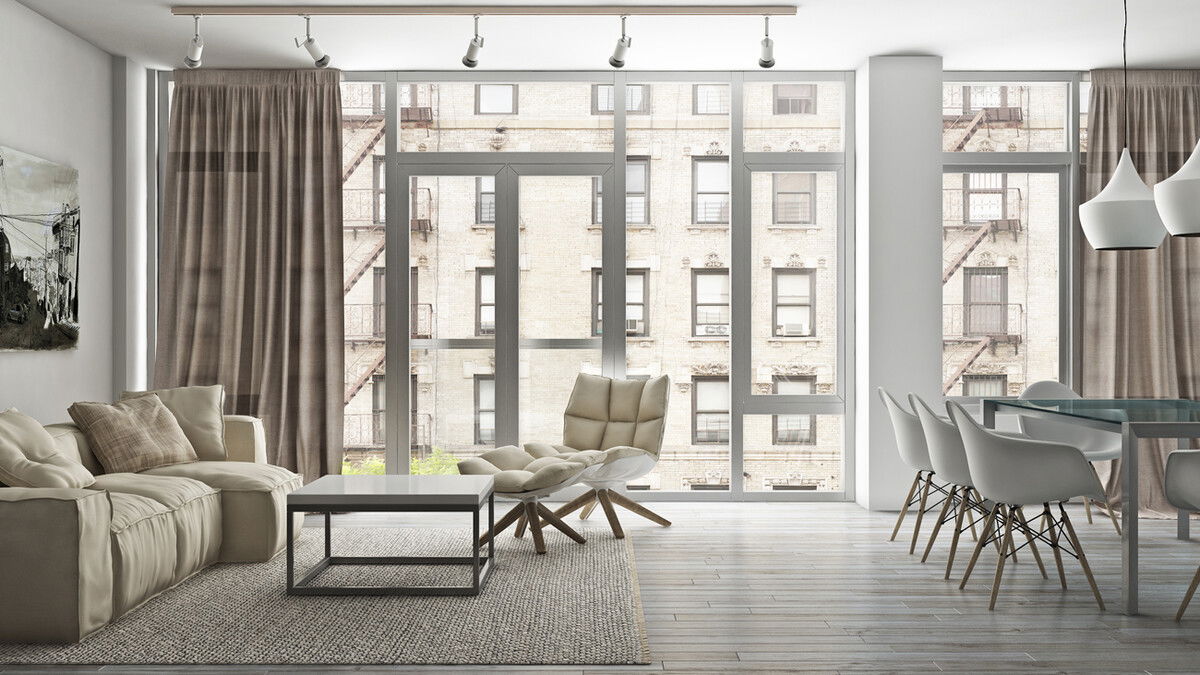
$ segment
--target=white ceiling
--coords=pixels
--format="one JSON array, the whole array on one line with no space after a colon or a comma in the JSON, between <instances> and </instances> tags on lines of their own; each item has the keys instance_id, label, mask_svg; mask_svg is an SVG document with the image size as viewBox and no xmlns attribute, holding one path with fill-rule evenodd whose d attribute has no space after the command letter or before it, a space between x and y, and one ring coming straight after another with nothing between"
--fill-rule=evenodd
<instances>
[{"instance_id":1,"label":"white ceiling","mask_svg":"<svg viewBox=\"0 0 1200 675\"><path fill-rule=\"evenodd\" d=\"M1120 65L1121 0L802 0L798 16L772 19L778 69L848 69L858 67L867 56L886 54L939 54L946 69L1079 70ZM471 33L471 17L330 17L313 18L313 32L332 57L334 67L345 69L465 70L459 62ZM192 30L192 18L170 15L171 0L19 0L31 8L109 52L130 57L152 68L178 67ZM484 17L480 23L486 42L479 69L515 70L604 69L620 27L616 17ZM757 17L634 17L628 20L633 43L628 59L628 69L755 69L762 21ZM290 38L303 32L303 20L293 17L208 17L202 21L205 67L303 67L310 63ZM1130 0L1129 54L1131 67L1200 67L1200 0ZM380 0L348 0L344 4L399 4ZM257 4L302 4L306 1L257 0ZM339 4L338 0L319 0L309 4ZM654 0L648 4L668 4L673 0ZM208 3L249 4L217 0Z\"/></svg>"}]
</instances>

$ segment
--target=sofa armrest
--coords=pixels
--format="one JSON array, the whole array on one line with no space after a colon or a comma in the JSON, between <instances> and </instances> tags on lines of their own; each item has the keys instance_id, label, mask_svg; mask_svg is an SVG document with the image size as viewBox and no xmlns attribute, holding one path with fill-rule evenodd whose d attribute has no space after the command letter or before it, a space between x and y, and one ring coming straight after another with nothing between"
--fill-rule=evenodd
<instances>
[{"instance_id":1,"label":"sofa armrest","mask_svg":"<svg viewBox=\"0 0 1200 675\"><path fill-rule=\"evenodd\" d=\"M265 431L261 420L252 416L240 415L225 415L224 420L225 424L224 439L227 461L242 461L263 464L267 464Z\"/></svg>"},{"instance_id":2,"label":"sofa armrest","mask_svg":"<svg viewBox=\"0 0 1200 675\"><path fill-rule=\"evenodd\" d=\"M75 642L107 623L112 616L113 568L109 539L112 510L108 494L102 491L52 488L0 488L0 564L0 642Z\"/></svg>"}]
</instances>

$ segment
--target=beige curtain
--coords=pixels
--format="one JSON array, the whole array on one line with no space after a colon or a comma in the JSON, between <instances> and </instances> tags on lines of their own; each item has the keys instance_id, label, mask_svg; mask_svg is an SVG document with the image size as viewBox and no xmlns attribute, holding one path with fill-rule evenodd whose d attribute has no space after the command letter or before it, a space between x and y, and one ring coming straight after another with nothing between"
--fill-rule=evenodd
<instances>
[{"instance_id":1,"label":"beige curtain","mask_svg":"<svg viewBox=\"0 0 1200 675\"><path fill-rule=\"evenodd\" d=\"M1200 397L1200 278L1200 240L1168 237L1163 246L1153 251L1097 252L1083 244L1082 333L1082 394L1094 397L1179 397L1194 399ZM1129 150L1142 178L1151 185L1172 175L1187 159L1200 136L1200 71L1130 71L1128 77ZM1092 198L1104 186L1117 163L1124 139L1124 103L1121 70L1092 71L1084 200ZM1163 478L1165 456L1178 445L1176 441L1142 441L1139 455L1141 511L1147 516L1174 513L1164 497ZM1119 471L1108 475L1109 493L1120 497Z\"/></svg>"},{"instance_id":2,"label":"beige curtain","mask_svg":"<svg viewBox=\"0 0 1200 675\"><path fill-rule=\"evenodd\" d=\"M159 260L159 301L155 387L224 384L227 412L261 417L266 426L269 461L302 473L306 480L341 471L343 370L341 140L339 71L298 71L177 70L171 104Z\"/></svg>"}]
</instances>

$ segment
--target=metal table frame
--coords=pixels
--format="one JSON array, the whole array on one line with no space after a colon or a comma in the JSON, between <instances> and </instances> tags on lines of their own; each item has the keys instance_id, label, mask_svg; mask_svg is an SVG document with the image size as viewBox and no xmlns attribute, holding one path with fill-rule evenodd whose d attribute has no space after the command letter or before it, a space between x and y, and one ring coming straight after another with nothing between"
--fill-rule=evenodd
<instances>
[{"instance_id":1,"label":"metal table frame","mask_svg":"<svg viewBox=\"0 0 1200 675\"><path fill-rule=\"evenodd\" d=\"M1046 418L1090 428L1119 433L1122 439L1122 477L1123 499L1125 504L1139 504L1138 475L1138 440L1147 438L1200 439L1200 422L1117 422L1086 418L1047 409L1030 408L1002 399L983 399L983 423L986 428L995 428L995 417L998 409L1031 417ZM1126 615L1138 614L1138 508L1122 508L1122 609ZM1178 514L1177 535L1179 539L1190 539L1190 513L1181 510Z\"/></svg>"},{"instance_id":2,"label":"metal table frame","mask_svg":"<svg viewBox=\"0 0 1200 675\"><path fill-rule=\"evenodd\" d=\"M487 556L481 554L481 503L474 505L457 505L353 503L342 503L327 505L287 504L287 594L292 595L352 596L366 595L399 595L460 596L477 595L486 584L494 568L494 544L490 537L487 543ZM472 555L440 557L429 556L332 556L331 525L331 514L343 512L472 512L473 519ZM319 575L332 565L471 565L471 584L464 586L314 586L309 584ZM294 553L294 513L298 512L322 513L324 517L324 557L296 580ZM487 498L488 532L494 527L494 492L489 491Z\"/></svg>"}]
</instances>

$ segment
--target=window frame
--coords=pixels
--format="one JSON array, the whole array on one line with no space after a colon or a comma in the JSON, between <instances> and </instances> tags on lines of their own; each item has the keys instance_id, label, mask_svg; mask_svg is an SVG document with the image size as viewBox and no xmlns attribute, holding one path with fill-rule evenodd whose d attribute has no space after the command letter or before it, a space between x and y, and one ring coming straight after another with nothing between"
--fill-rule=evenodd
<instances>
[{"instance_id":1,"label":"window frame","mask_svg":"<svg viewBox=\"0 0 1200 675\"><path fill-rule=\"evenodd\" d=\"M385 216L386 210L386 203L381 203L381 199L386 199L385 169L386 165L386 155L372 154L372 222L374 226L379 227L386 226Z\"/></svg>"},{"instance_id":2,"label":"window frame","mask_svg":"<svg viewBox=\"0 0 1200 675\"><path fill-rule=\"evenodd\" d=\"M478 116L519 115L519 86L517 83L497 82L481 82L475 84L474 109L474 114ZM496 87L506 86L511 88L511 109L508 111L494 112L486 112L482 110L481 92L483 86Z\"/></svg>"},{"instance_id":3,"label":"window frame","mask_svg":"<svg viewBox=\"0 0 1200 675\"><path fill-rule=\"evenodd\" d=\"M817 219L816 215L817 191L817 172L772 172L772 225L815 225ZM781 219L779 212L779 198L781 194L793 195L809 195L808 217L793 221ZM783 191L779 189L780 178L786 175L808 175L809 191Z\"/></svg>"},{"instance_id":4,"label":"window frame","mask_svg":"<svg viewBox=\"0 0 1200 675\"><path fill-rule=\"evenodd\" d=\"M649 304L649 268L626 268L625 272L628 286L628 276L642 276L642 299L640 303L630 303L626 297L626 322L628 318L628 307L632 305L640 305L642 309L643 331L630 333L626 327L625 337L649 337L650 333ZM602 304L601 300L602 278L602 268L592 268L592 278L591 282L592 292L591 306L592 310L591 321L592 337L602 336Z\"/></svg>"},{"instance_id":5,"label":"window frame","mask_svg":"<svg viewBox=\"0 0 1200 675\"><path fill-rule=\"evenodd\" d=\"M732 219L732 191L733 185L732 174L728 173L729 183L729 188L726 192L699 191L699 165L703 163L723 163L731 173L732 164L728 155L692 155L692 189L691 200L692 216L691 221L693 225L704 226L728 226ZM709 195L726 195L725 218L722 220L708 220L702 221L698 219L700 194Z\"/></svg>"},{"instance_id":6,"label":"window frame","mask_svg":"<svg viewBox=\"0 0 1200 675\"><path fill-rule=\"evenodd\" d=\"M695 83L692 89L692 114L696 116L713 116L730 115L732 108L732 89L730 84L726 83ZM700 99L700 87L723 87L727 93L725 100L727 106L724 111L712 112L702 112L699 105Z\"/></svg>"},{"instance_id":7,"label":"window frame","mask_svg":"<svg viewBox=\"0 0 1200 675\"><path fill-rule=\"evenodd\" d=\"M495 267L475 267L475 336L486 337L494 336L496 331L495 322L495 292L496 272ZM484 332L482 321L482 311L485 306L492 306L493 318L493 325L491 332ZM492 303L484 303L482 299L483 279L486 275L491 277L493 299Z\"/></svg>"},{"instance_id":8,"label":"window frame","mask_svg":"<svg viewBox=\"0 0 1200 675\"><path fill-rule=\"evenodd\" d=\"M965 373L961 375L961 388L962 396L969 398L981 398L994 395L988 394L973 394L968 392L968 382L980 383L987 382L1000 382L1002 393L998 396L1007 396L1008 386L1008 377L1007 373Z\"/></svg>"},{"instance_id":9,"label":"window frame","mask_svg":"<svg viewBox=\"0 0 1200 675\"><path fill-rule=\"evenodd\" d=\"M777 338L806 338L817 337L816 312L817 299L816 294L816 276L817 270L813 268L772 268L772 337ZM804 307L807 306L809 311L809 331L807 335L796 335L780 333L779 312L780 307ZM809 301L807 305L800 303L780 303L779 282L781 276L802 276L807 276L809 283Z\"/></svg>"},{"instance_id":10,"label":"window frame","mask_svg":"<svg viewBox=\"0 0 1200 675\"><path fill-rule=\"evenodd\" d=\"M980 225L997 220L1008 220L1008 206L1007 202L1008 188L1008 172L975 171L963 173L962 178L963 223L970 225ZM1000 196L1000 218L971 219L971 196L976 195L994 195ZM993 174L1000 176L1000 188L973 188L970 183L972 175L986 175Z\"/></svg>"},{"instance_id":11,"label":"window frame","mask_svg":"<svg viewBox=\"0 0 1200 675\"><path fill-rule=\"evenodd\" d=\"M627 156L626 161L626 169L631 164L642 164L645 178L642 191L634 191L629 189L628 172L626 176L625 225L646 226L650 224L651 185L649 156ZM598 177L592 177L592 184L591 225L601 225L602 180ZM630 221L628 217L629 209L628 199L631 195L636 196L640 195L643 199L642 214L642 221Z\"/></svg>"},{"instance_id":12,"label":"window frame","mask_svg":"<svg viewBox=\"0 0 1200 675\"><path fill-rule=\"evenodd\" d=\"M691 294L692 338L716 338L729 339L732 331L732 287L729 267L719 268L691 268ZM726 279L727 293L729 301L723 304L719 303L700 303L698 296L698 281L700 276L722 276ZM706 325L724 325L728 328L724 334L702 334L698 332L700 324L698 321L699 309L701 305L708 307L725 307L729 316L729 322L722 324L702 324Z\"/></svg>"},{"instance_id":13,"label":"window frame","mask_svg":"<svg viewBox=\"0 0 1200 675\"><path fill-rule=\"evenodd\" d=\"M702 376L694 375L691 378L691 437L692 445L729 445L731 441L733 416L732 407L732 392L729 392L730 400L729 408L724 410L701 410L698 406L700 384L707 382L724 382L728 392L731 384L729 375ZM719 439L715 441L699 441L698 430L698 422L700 414L722 414L726 414L727 424L727 436L724 441Z\"/></svg>"},{"instance_id":14,"label":"window frame","mask_svg":"<svg viewBox=\"0 0 1200 675\"><path fill-rule=\"evenodd\" d=\"M474 430L473 445L479 446L496 445L496 410L495 406L496 390L495 374L474 374L473 379L474 403ZM481 408L480 384L484 381L492 381L493 393L493 407L489 409ZM490 412L493 416L492 437L491 441L482 441L481 414L485 412Z\"/></svg>"},{"instance_id":15,"label":"window frame","mask_svg":"<svg viewBox=\"0 0 1200 675\"><path fill-rule=\"evenodd\" d=\"M475 224L478 226L490 226L494 227L496 222L496 189L494 179L491 190L485 192L482 188L482 182L486 176L475 176ZM492 195L492 216L491 220L483 220L483 195Z\"/></svg>"},{"instance_id":16,"label":"window frame","mask_svg":"<svg viewBox=\"0 0 1200 675\"><path fill-rule=\"evenodd\" d=\"M650 99L651 86L647 83L626 83L626 101L629 101L628 90L635 87L641 89L642 94L639 107L631 109L626 105L625 115L647 115L651 112ZM599 101L599 92L601 87L613 88L613 98L615 102L615 84L593 83L591 89L591 115L614 115L614 110L605 110L600 108Z\"/></svg>"},{"instance_id":17,"label":"window frame","mask_svg":"<svg viewBox=\"0 0 1200 675\"><path fill-rule=\"evenodd\" d=\"M817 421L818 415L810 413L777 413L772 416L772 440L774 445L800 445L813 446L817 445ZM780 416L799 417L807 416L809 420L809 427L810 433L808 439L794 440L781 440L778 421ZM807 381L810 386L810 395L815 394L817 379L816 375L803 375L799 376L785 375L772 375L772 394L777 395L781 394L778 390L780 382L799 381Z\"/></svg>"},{"instance_id":18,"label":"window frame","mask_svg":"<svg viewBox=\"0 0 1200 675\"><path fill-rule=\"evenodd\" d=\"M818 107L819 87L817 83L813 82L791 82L787 83L778 83L773 86L772 107L772 115L817 115L819 111ZM785 86L810 86L812 93L811 97L780 96L780 88ZM789 101L804 101L811 100L811 111L792 111L780 112L780 102L784 100ZM792 107L790 103L788 108Z\"/></svg>"}]
</instances>

